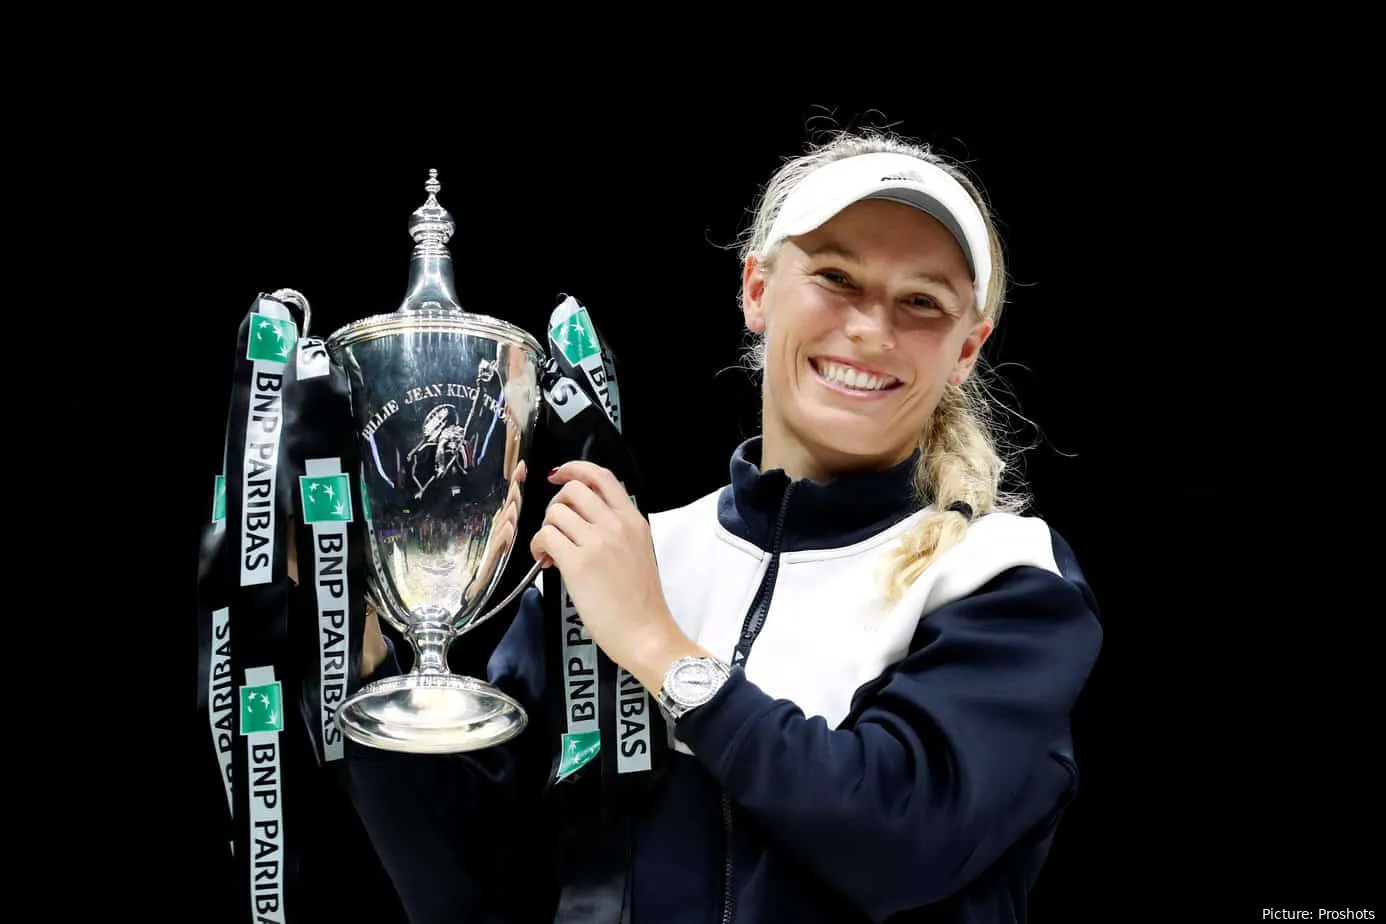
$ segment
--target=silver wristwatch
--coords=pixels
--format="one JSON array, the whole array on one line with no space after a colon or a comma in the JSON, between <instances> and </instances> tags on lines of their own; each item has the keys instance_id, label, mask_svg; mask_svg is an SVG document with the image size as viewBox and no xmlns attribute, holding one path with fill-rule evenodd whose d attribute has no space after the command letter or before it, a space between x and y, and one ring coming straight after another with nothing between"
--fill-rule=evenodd
<instances>
[{"instance_id":1,"label":"silver wristwatch","mask_svg":"<svg viewBox=\"0 0 1386 924\"><path fill-rule=\"evenodd\" d=\"M673 663L664 674L661 688L656 696L658 703L672 719L677 720L691 710L708 702L719 691L730 675L729 667L715 658L690 656L681 658Z\"/></svg>"}]
</instances>

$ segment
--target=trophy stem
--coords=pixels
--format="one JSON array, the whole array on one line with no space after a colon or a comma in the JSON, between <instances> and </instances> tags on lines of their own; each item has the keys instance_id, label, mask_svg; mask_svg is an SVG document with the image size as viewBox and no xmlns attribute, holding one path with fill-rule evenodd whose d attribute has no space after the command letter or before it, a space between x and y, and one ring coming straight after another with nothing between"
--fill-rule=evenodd
<instances>
[{"instance_id":1,"label":"trophy stem","mask_svg":"<svg viewBox=\"0 0 1386 924\"><path fill-rule=\"evenodd\" d=\"M414 648L416 655L414 672L424 674L438 674L450 672L447 661L447 652L454 634L444 625L424 623L411 626L406 633L406 638Z\"/></svg>"}]
</instances>

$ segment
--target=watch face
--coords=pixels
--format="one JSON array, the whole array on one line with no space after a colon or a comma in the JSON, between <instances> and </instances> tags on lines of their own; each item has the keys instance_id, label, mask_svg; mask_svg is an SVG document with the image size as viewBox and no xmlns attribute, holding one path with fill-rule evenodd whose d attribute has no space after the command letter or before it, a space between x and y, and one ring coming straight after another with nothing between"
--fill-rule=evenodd
<instances>
[{"instance_id":1,"label":"watch face","mask_svg":"<svg viewBox=\"0 0 1386 924\"><path fill-rule=\"evenodd\" d=\"M698 661L683 663L674 672L670 680L669 695L677 702L685 706L699 704L707 700L716 690L720 676L709 664Z\"/></svg>"}]
</instances>

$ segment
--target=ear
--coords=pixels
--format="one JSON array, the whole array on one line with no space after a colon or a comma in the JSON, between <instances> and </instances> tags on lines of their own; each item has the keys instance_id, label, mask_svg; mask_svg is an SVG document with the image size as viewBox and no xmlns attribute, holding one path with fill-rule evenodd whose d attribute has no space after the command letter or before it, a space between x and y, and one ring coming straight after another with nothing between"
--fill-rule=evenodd
<instances>
[{"instance_id":1,"label":"ear","mask_svg":"<svg viewBox=\"0 0 1386 924\"><path fill-rule=\"evenodd\" d=\"M973 325L962 345L958 360L949 376L949 383L955 386L961 386L970 375L980 356L981 350L994 328L994 322L989 319L984 319Z\"/></svg>"},{"instance_id":2,"label":"ear","mask_svg":"<svg viewBox=\"0 0 1386 924\"><path fill-rule=\"evenodd\" d=\"M756 255L751 255L746 259L743 271L742 305L747 329L753 333L764 333L766 327L764 315L764 297L766 284L765 268Z\"/></svg>"}]
</instances>

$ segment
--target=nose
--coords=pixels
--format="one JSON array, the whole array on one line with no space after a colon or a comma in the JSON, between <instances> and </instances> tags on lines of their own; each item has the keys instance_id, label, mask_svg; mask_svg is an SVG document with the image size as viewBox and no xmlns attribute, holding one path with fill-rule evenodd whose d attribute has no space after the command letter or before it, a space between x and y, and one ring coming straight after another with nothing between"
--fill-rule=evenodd
<instances>
[{"instance_id":1,"label":"nose","mask_svg":"<svg viewBox=\"0 0 1386 924\"><path fill-rule=\"evenodd\" d=\"M868 347L886 351L894 348L893 312L891 306L878 300L872 300L868 302L858 302L851 307L845 324L845 332L850 340Z\"/></svg>"}]
</instances>

